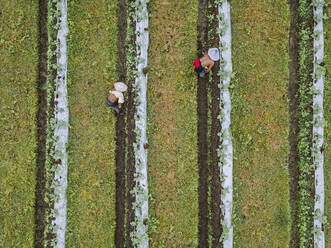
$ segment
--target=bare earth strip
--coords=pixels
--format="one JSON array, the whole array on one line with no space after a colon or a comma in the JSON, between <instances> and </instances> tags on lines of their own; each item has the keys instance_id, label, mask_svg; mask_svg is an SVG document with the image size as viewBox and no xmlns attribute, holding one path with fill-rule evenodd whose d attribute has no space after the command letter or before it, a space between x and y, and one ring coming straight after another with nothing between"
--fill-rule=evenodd
<instances>
[{"instance_id":1,"label":"bare earth strip","mask_svg":"<svg viewBox=\"0 0 331 248\"><path fill-rule=\"evenodd\" d=\"M148 125L149 151L149 188L153 198L150 202L150 218L149 223L151 247L197 247L198 221L198 198L197 189L198 183L197 150L196 81L196 76L193 70L193 61L197 53L196 41L197 37L197 16L198 2L193 0L181 1L158 0L150 2L150 24L149 28L150 34L149 61L150 68L148 86L148 113L149 121Z\"/></svg>"},{"instance_id":2,"label":"bare earth strip","mask_svg":"<svg viewBox=\"0 0 331 248\"><path fill-rule=\"evenodd\" d=\"M70 122L69 153L68 200L68 214L67 247L114 247L115 215L115 162L114 158L115 144L115 119L112 109L106 107L106 97L114 82L117 78L116 73L117 51L117 1L95 0L97 1L68 1L68 20L70 32L68 36L68 83L69 105L71 115Z\"/></svg>"},{"instance_id":3,"label":"bare earth strip","mask_svg":"<svg viewBox=\"0 0 331 248\"><path fill-rule=\"evenodd\" d=\"M325 243L327 248L331 248L331 224L330 226L331 218L331 157L331 22L326 20L324 22L324 30L325 34L324 38L325 46L325 66L326 70L325 81L324 106L324 117L328 124L325 128L325 140L327 145L325 147L325 162L324 167L325 179L325 214L327 217L329 224L325 226ZM329 17L331 14L331 4L324 10Z\"/></svg>"},{"instance_id":4,"label":"bare earth strip","mask_svg":"<svg viewBox=\"0 0 331 248\"><path fill-rule=\"evenodd\" d=\"M0 42L0 131L0 247L32 247L34 239L34 206L36 178L36 157L35 152L37 147L36 130L36 117L38 97L37 93L38 61L38 1L29 1L29 2L13 0L14 1L1 1L0 22L1 37Z\"/></svg>"},{"instance_id":5,"label":"bare earth strip","mask_svg":"<svg viewBox=\"0 0 331 248\"><path fill-rule=\"evenodd\" d=\"M234 145L234 247L288 247L289 243L289 182L287 164L289 147L288 142L288 105L287 100L288 74L288 55L289 11L288 0L277 1L267 0L262 2L255 0L236 0L231 2L231 13L233 37L232 56L235 75L233 79L232 100L233 107L232 116L232 130Z\"/></svg>"}]
</instances>

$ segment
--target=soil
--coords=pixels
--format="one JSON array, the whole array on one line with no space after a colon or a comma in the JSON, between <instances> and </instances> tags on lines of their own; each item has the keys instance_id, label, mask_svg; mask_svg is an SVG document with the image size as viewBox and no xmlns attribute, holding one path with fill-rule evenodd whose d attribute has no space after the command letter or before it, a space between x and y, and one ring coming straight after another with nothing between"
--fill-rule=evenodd
<instances>
[{"instance_id":1,"label":"soil","mask_svg":"<svg viewBox=\"0 0 331 248\"><path fill-rule=\"evenodd\" d=\"M207 138L208 126L207 122L208 118L208 103L207 90L208 78L207 76L202 78L198 76L197 98L198 130L198 165L199 169L198 192L199 217L198 228L198 247L203 248L209 248L208 235L208 221L209 217L208 198L208 142ZM206 13L208 2L207 0L199 0L198 15L198 37L197 41L198 51L198 57L202 57L203 53L206 52L206 44L208 33L208 23Z\"/></svg>"},{"instance_id":2,"label":"soil","mask_svg":"<svg viewBox=\"0 0 331 248\"><path fill-rule=\"evenodd\" d=\"M220 201L221 195L222 186L221 188L220 176L219 159L217 155L217 150L221 144L218 134L221 132L221 124L217 117L220 115L220 90L218 86L220 82L220 77L217 75L220 67L219 61L217 61L214 66L211 72L212 73L211 88L211 118L210 141L210 170L211 176L210 181L211 199L210 203L211 219L212 243L212 247L223 247L220 238L222 234ZM216 31L218 26L218 22L217 18L213 18L215 19L209 24L209 36L210 40L208 42L208 47L219 47L219 36ZM218 13L218 7L212 6L208 11L210 14L217 15Z\"/></svg>"},{"instance_id":3,"label":"soil","mask_svg":"<svg viewBox=\"0 0 331 248\"><path fill-rule=\"evenodd\" d=\"M36 117L37 123L37 137L38 143L36 152L37 156L37 171L36 178L35 201L35 228L34 247L43 247L44 241L45 220L47 204L45 201L45 196L46 188L45 190L46 180L45 162L46 156L46 139L47 117L47 94L45 86L46 85L47 67L47 51L48 45L47 22L47 1L39 0L39 42L38 47L39 53L38 76L38 83L37 87L38 95L38 109Z\"/></svg>"},{"instance_id":4,"label":"soil","mask_svg":"<svg viewBox=\"0 0 331 248\"><path fill-rule=\"evenodd\" d=\"M126 104L123 105L122 110L124 114L118 116L116 124L116 145L115 156L116 168L115 172L116 176L116 202L115 206L116 216L115 241L115 247L120 248L124 247L125 241L125 229L124 231L125 223L125 184L126 162L126 122L125 120ZM119 0L118 17L118 60L117 69L120 81L126 82L126 49L125 45L126 33L126 0Z\"/></svg>"},{"instance_id":5,"label":"soil","mask_svg":"<svg viewBox=\"0 0 331 248\"><path fill-rule=\"evenodd\" d=\"M134 102L135 96L136 96L133 90L133 86L134 80L130 80L128 83L128 99L127 124L128 142L127 153L128 151L127 157L128 155L127 162L127 175L126 173L127 179L126 202L127 206L126 221L126 247L130 248L133 247L132 241L130 235L134 230L134 226L131 225L135 218L135 213L133 209L133 204L135 201L135 196L131 192L135 186L134 175L136 170L135 167L135 156L134 152L133 145L136 141L136 135L134 131L135 129L135 120L134 116L136 111L136 108ZM134 45L136 41L136 37L134 34L129 42ZM131 28L135 31L136 25L136 21L132 20ZM135 66L129 69L136 70ZM127 2L130 3L135 1L131 0ZM129 12L134 11L130 9Z\"/></svg>"},{"instance_id":6,"label":"soil","mask_svg":"<svg viewBox=\"0 0 331 248\"><path fill-rule=\"evenodd\" d=\"M298 171L298 152L297 148L298 144L297 136L298 132L298 120L296 115L298 107L298 101L296 96L298 91L298 77L297 73L298 69L298 33L297 24L298 18L296 10L298 6L298 0L290 0L291 21L290 25L289 42L289 55L290 59L289 68L290 73L289 78L288 96L289 100L289 114L290 118L289 129L289 142L290 146L289 161L289 170L290 180L289 184L290 188L290 201L292 222L291 226L290 247L293 248L298 247L299 242L297 217L298 209L297 201L298 197L298 182L299 178Z\"/></svg>"}]
</instances>

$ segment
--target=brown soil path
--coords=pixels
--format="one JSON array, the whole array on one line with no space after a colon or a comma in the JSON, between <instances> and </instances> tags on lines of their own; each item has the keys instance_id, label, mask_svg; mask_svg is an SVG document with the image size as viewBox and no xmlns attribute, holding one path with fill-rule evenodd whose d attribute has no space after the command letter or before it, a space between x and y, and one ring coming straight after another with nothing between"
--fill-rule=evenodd
<instances>
[{"instance_id":1,"label":"brown soil path","mask_svg":"<svg viewBox=\"0 0 331 248\"><path fill-rule=\"evenodd\" d=\"M197 125L198 147L198 156L199 178L198 194L199 210L198 236L200 248L208 248L209 246L208 224L209 220L208 191L208 176L209 172L208 163L208 142L207 138L208 130L208 95L207 90L209 78L207 74L204 78L197 77L197 111L198 121ZM198 51L198 57L202 57L207 51L208 28L207 11L208 0L199 1L198 16L198 35L197 39Z\"/></svg>"},{"instance_id":2,"label":"brown soil path","mask_svg":"<svg viewBox=\"0 0 331 248\"><path fill-rule=\"evenodd\" d=\"M115 242L116 248L123 248L125 244L125 213L126 179L125 175L126 171L126 126L125 115L121 115L117 117L116 126L116 143L115 158L116 168L115 172L116 178L116 203L115 207L116 217ZM126 48L125 44L126 34L126 17L127 19L126 10L126 0L119 0L118 3L117 15L118 21L118 59L117 68L118 76L121 81L126 82ZM123 107L124 114L126 111L126 103Z\"/></svg>"}]
</instances>

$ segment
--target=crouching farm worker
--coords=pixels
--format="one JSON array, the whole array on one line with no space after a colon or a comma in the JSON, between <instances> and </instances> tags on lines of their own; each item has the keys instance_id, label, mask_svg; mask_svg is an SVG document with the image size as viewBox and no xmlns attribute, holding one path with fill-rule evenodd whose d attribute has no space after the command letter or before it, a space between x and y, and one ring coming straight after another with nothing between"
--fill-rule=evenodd
<instances>
[{"instance_id":1,"label":"crouching farm worker","mask_svg":"<svg viewBox=\"0 0 331 248\"><path fill-rule=\"evenodd\" d=\"M207 73L211 70L214 65L214 62L218 61L220 58L220 53L218 49L219 48L211 48L208 50L208 54L205 54L202 58L198 59L195 60L193 64L194 65L194 69L198 74L200 77L204 77L206 73Z\"/></svg>"},{"instance_id":2,"label":"crouching farm worker","mask_svg":"<svg viewBox=\"0 0 331 248\"><path fill-rule=\"evenodd\" d=\"M127 90L127 86L122 82L117 82L114 84L114 88L110 91L109 90L109 95L107 99L107 105L113 108L117 114L120 114L124 101L124 97L123 93Z\"/></svg>"}]
</instances>

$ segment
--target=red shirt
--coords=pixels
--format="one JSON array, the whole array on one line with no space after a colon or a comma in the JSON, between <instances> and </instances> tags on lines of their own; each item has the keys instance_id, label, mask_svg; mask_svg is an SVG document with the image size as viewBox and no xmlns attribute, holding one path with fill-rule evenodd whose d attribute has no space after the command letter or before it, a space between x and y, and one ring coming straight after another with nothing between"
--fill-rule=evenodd
<instances>
[{"instance_id":1,"label":"red shirt","mask_svg":"<svg viewBox=\"0 0 331 248\"><path fill-rule=\"evenodd\" d=\"M193 64L196 69L200 64L200 60L198 59L196 59Z\"/></svg>"}]
</instances>

